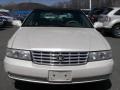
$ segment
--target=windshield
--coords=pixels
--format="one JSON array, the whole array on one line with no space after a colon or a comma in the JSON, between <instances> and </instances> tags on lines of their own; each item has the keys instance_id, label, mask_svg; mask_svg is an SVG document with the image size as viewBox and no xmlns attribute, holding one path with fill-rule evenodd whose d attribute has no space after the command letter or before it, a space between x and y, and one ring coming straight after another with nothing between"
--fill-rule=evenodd
<instances>
[{"instance_id":1,"label":"windshield","mask_svg":"<svg viewBox=\"0 0 120 90\"><path fill-rule=\"evenodd\" d=\"M111 11L114 9L110 8L105 8L102 14L106 15Z\"/></svg>"},{"instance_id":2,"label":"windshield","mask_svg":"<svg viewBox=\"0 0 120 90\"><path fill-rule=\"evenodd\" d=\"M33 11L28 17L25 21L22 26L25 27L74 27L89 28L93 28L92 24L90 22L86 16L80 11L70 10L35 10L37 11Z\"/></svg>"}]
</instances>

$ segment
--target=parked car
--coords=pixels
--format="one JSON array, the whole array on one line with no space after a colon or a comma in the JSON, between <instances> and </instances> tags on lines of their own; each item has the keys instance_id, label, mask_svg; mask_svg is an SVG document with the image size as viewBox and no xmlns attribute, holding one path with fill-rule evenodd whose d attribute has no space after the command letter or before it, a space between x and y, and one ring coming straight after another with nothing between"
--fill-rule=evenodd
<instances>
[{"instance_id":1,"label":"parked car","mask_svg":"<svg viewBox=\"0 0 120 90\"><path fill-rule=\"evenodd\" d=\"M21 25L18 23L22 22L10 14L11 13L7 10L0 10L0 27L14 26L15 26L19 27Z\"/></svg>"},{"instance_id":2,"label":"parked car","mask_svg":"<svg viewBox=\"0 0 120 90\"><path fill-rule=\"evenodd\" d=\"M13 17L7 16L0 16L2 23L1 25L4 26L11 26L12 25Z\"/></svg>"},{"instance_id":3,"label":"parked car","mask_svg":"<svg viewBox=\"0 0 120 90\"><path fill-rule=\"evenodd\" d=\"M0 19L1 23L0 26L11 26L12 24L13 19L14 20L15 19L11 16L10 15L8 9L7 11L5 10L0 10Z\"/></svg>"},{"instance_id":4,"label":"parked car","mask_svg":"<svg viewBox=\"0 0 120 90\"><path fill-rule=\"evenodd\" d=\"M98 20L99 15L103 12L105 8L96 8L92 9L90 13L88 15L89 18L92 22L93 23L97 22Z\"/></svg>"},{"instance_id":5,"label":"parked car","mask_svg":"<svg viewBox=\"0 0 120 90\"><path fill-rule=\"evenodd\" d=\"M15 80L19 80L24 81L40 83L53 84L69 84L82 83L100 81L108 79L112 72L113 66L114 64L112 56L111 47L103 36L93 28L93 26L86 16L84 15L82 11L76 10L60 10L56 9L46 10L41 10L37 9L39 10L34 10L28 17L25 21L22 26L13 36L9 41L8 43L6 55L4 61L5 71L7 72L9 77ZM50 17L46 19L46 15L50 15Z\"/></svg>"},{"instance_id":6,"label":"parked car","mask_svg":"<svg viewBox=\"0 0 120 90\"><path fill-rule=\"evenodd\" d=\"M0 17L0 26L3 25L3 18Z\"/></svg>"},{"instance_id":7,"label":"parked car","mask_svg":"<svg viewBox=\"0 0 120 90\"><path fill-rule=\"evenodd\" d=\"M118 7L114 7L110 8L106 8L102 14L100 16L98 20L98 22L100 22L104 25L99 28L104 28L100 30L105 30L103 31L108 32L113 33L111 34L115 37L120 37L120 8Z\"/></svg>"}]
</instances>

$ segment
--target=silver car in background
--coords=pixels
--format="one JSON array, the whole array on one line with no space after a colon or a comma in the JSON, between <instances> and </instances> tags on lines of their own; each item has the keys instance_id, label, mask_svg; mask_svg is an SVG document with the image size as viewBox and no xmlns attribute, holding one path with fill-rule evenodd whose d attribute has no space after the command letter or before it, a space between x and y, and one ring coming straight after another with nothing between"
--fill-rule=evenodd
<instances>
[{"instance_id":1,"label":"silver car in background","mask_svg":"<svg viewBox=\"0 0 120 90\"><path fill-rule=\"evenodd\" d=\"M105 34L106 32L109 33L107 32L111 33L114 37L120 37L120 7L112 7L108 8L105 8L104 12L99 16L98 21L99 22L103 23L102 24L102 26L100 25L102 27L98 27L103 29L100 30L104 30Z\"/></svg>"}]
</instances>

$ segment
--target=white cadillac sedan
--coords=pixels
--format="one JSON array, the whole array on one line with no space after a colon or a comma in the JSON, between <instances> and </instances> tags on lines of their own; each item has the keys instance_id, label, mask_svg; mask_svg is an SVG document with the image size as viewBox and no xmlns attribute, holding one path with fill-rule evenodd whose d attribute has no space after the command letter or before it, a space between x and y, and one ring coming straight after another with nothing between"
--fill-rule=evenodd
<instances>
[{"instance_id":1,"label":"white cadillac sedan","mask_svg":"<svg viewBox=\"0 0 120 90\"><path fill-rule=\"evenodd\" d=\"M9 77L15 80L18 80L32 82L48 84L69 84L82 83L99 81L108 79L112 72L114 63L112 57L112 53L111 48L107 41L103 38L103 36L94 29L93 26L86 16L81 11L77 10L34 10L28 17L24 22L22 26L13 36L9 41L8 44L7 49L6 56L4 60L5 71L7 72Z\"/></svg>"}]
</instances>

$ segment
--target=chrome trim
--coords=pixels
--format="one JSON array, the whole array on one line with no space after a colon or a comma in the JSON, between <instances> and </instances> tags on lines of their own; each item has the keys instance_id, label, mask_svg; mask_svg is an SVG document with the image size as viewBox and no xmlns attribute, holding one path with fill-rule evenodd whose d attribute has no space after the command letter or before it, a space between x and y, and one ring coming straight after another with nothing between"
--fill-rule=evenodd
<instances>
[{"instance_id":1,"label":"chrome trim","mask_svg":"<svg viewBox=\"0 0 120 90\"><path fill-rule=\"evenodd\" d=\"M8 77L11 79L23 81L36 83L47 84L56 84L54 85L61 84L73 84L86 83L94 82L103 81L109 79L110 75L110 74L98 76L85 78L74 78L73 77L72 82L50 82L46 79L48 78L37 78L39 77L35 78L37 77L24 76L11 73L8 73Z\"/></svg>"},{"instance_id":2,"label":"chrome trim","mask_svg":"<svg viewBox=\"0 0 120 90\"><path fill-rule=\"evenodd\" d=\"M58 66L56 65L61 66L63 65L66 66L70 65L68 66L75 65L82 65L87 64L88 58L88 54L90 53L86 51L80 52L76 51L78 52L67 52L69 51L65 52L60 52L54 51L56 52L48 51L31 51L32 57L32 59L33 63L43 65L51 65ZM60 55L62 60L59 60L58 57L60 57Z\"/></svg>"}]
</instances>

